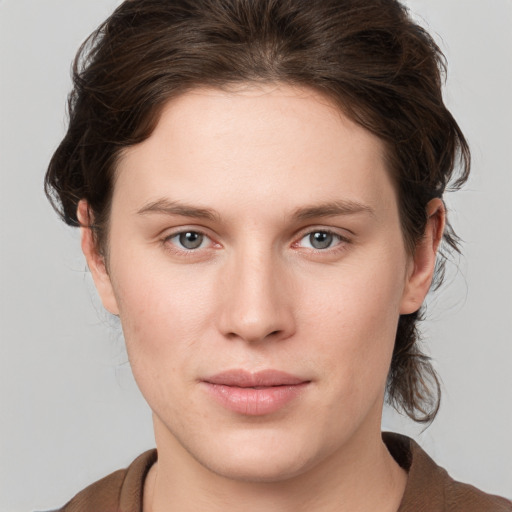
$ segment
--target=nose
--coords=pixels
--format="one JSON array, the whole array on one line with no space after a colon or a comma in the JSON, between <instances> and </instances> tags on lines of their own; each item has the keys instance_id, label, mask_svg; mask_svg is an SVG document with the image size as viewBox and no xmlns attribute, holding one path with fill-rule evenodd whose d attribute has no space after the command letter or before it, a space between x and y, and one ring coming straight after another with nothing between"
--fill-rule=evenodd
<instances>
[{"instance_id":1,"label":"nose","mask_svg":"<svg viewBox=\"0 0 512 512\"><path fill-rule=\"evenodd\" d=\"M293 298L290 278L287 274L284 262L268 253L253 251L251 255L246 253L234 258L225 266L222 278L222 309L219 313L219 327L223 335L232 339L239 339L252 343L267 340L282 340L290 337L295 331L295 321L293 311Z\"/></svg>"}]
</instances>

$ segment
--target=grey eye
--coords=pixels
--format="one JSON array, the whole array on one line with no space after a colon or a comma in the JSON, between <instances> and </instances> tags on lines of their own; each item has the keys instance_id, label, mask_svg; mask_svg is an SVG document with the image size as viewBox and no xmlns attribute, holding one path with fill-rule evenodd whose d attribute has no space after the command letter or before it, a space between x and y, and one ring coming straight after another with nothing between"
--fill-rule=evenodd
<instances>
[{"instance_id":1,"label":"grey eye","mask_svg":"<svg viewBox=\"0 0 512 512\"><path fill-rule=\"evenodd\" d=\"M324 249L329 248L333 244L335 235L331 233L324 231L319 231L308 234L309 242L312 247L316 249Z\"/></svg>"},{"instance_id":2,"label":"grey eye","mask_svg":"<svg viewBox=\"0 0 512 512\"><path fill-rule=\"evenodd\" d=\"M178 240L180 245L185 248L190 250L199 248L202 244L204 240L204 235L197 232L192 231L188 232L184 232L177 235Z\"/></svg>"}]
</instances>

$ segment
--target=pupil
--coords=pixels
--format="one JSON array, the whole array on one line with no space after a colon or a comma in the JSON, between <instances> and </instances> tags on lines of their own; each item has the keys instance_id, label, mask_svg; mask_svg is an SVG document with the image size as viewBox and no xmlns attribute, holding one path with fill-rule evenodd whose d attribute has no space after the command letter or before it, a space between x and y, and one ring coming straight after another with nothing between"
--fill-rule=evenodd
<instances>
[{"instance_id":1,"label":"pupil","mask_svg":"<svg viewBox=\"0 0 512 512\"><path fill-rule=\"evenodd\" d=\"M179 237L180 244L184 247L188 249L194 249L198 248L201 244L203 240L203 236L199 233L195 232L187 232L186 233L182 233Z\"/></svg>"},{"instance_id":2,"label":"pupil","mask_svg":"<svg viewBox=\"0 0 512 512\"><path fill-rule=\"evenodd\" d=\"M315 232L310 235L310 242L312 246L316 249L323 249L327 248L332 244L333 236L332 234L325 232Z\"/></svg>"}]
</instances>

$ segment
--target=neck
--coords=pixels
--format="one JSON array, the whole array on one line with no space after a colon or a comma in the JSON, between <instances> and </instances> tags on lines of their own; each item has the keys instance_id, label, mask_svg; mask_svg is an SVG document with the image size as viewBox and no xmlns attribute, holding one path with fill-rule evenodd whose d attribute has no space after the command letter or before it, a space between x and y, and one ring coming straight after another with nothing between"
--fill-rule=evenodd
<instances>
[{"instance_id":1,"label":"neck","mask_svg":"<svg viewBox=\"0 0 512 512\"><path fill-rule=\"evenodd\" d=\"M154 422L159 457L158 461L151 469L147 477L144 492L144 512L190 512L200 510L207 512L227 512L243 510L249 512L300 512L314 510L318 512L362 512L378 510L382 512L397 512L405 488L407 474L394 460L383 443L379 428L370 438L367 432L359 432L342 448L331 456L305 471L286 480L269 482L260 482L237 480L214 473L194 459L167 431L163 432Z\"/></svg>"}]
</instances>

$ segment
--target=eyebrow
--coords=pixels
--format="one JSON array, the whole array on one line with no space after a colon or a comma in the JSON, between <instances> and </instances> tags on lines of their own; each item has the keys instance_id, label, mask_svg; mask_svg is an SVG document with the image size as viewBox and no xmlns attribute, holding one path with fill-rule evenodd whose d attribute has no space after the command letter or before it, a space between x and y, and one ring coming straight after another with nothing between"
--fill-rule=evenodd
<instances>
[{"instance_id":1,"label":"eyebrow","mask_svg":"<svg viewBox=\"0 0 512 512\"><path fill-rule=\"evenodd\" d=\"M137 214L144 215L153 213L169 215L176 215L200 219L204 219L213 221L218 219L219 215L214 210L207 208L203 208L191 206L175 201L170 201L166 199L161 199L147 204L137 211Z\"/></svg>"},{"instance_id":2,"label":"eyebrow","mask_svg":"<svg viewBox=\"0 0 512 512\"><path fill-rule=\"evenodd\" d=\"M336 201L298 208L293 213L291 217L299 221L305 221L313 218L330 217L363 213L375 216L375 210L369 206L359 202L348 200ZM215 210L207 208L196 207L184 204L177 201L171 201L167 199L160 199L147 204L137 211L137 214L144 215L152 213L170 215L176 215L213 221L217 220L221 217Z\"/></svg>"},{"instance_id":3,"label":"eyebrow","mask_svg":"<svg viewBox=\"0 0 512 512\"><path fill-rule=\"evenodd\" d=\"M356 201L346 200L342 200L338 201L334 201L297 209L292 216L301 221L308 220L313 218L326 217L331 217L343 215L352 215L361 213L365 213L375 217L375 210L367 205Z\"/></svg>"}]
</instances>

